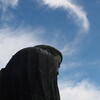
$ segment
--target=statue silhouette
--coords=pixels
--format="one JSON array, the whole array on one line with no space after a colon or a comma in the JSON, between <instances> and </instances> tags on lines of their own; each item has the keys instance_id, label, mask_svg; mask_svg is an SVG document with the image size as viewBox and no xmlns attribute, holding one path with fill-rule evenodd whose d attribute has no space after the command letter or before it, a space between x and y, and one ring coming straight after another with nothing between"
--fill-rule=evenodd
<instances>
[{"instance_id":1,"label":"statue silhouette","mask_svg":"<svg viewBox=\"0 0 100 100\"><path fill-rule=\"evenodd\" d=\"M0 100L60 100L59 89L58 90L57 80L58 70L62 61L62 53L53 47L46 45L37 45L37 46L25 48L17 52L11 59L8 63L5 68L1 69L0 74Z\"/></svg>"}]
</instances>

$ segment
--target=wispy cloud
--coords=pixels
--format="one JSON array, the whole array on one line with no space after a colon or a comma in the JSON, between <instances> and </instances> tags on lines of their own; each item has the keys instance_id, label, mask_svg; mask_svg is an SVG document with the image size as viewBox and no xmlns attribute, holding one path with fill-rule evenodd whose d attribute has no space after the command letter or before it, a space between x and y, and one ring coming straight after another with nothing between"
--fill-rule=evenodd
<instances>
[{"instance_id":1,"label":"wispy cloud","mask_svg":"<svg viewBox=\"0 0 100 100\"><path fill-rule=\"evenodd\" d=\"M4 12L7 8L8 7L16 8L15 7L17 6L18 2L18 0L0 0L0 5L1 7L0 8L3 9Z\"/></svg>"},{"instance_id":2,"label":"wispy cloud","mask_svg":"<svg viewBox=\"0 0 100 100\"><path fill-rule=\"evenodd\" d=\"M76 62L74 61L72 62L67 62L62 64L61 70L64 71L73 69L81 66L83 64L81 62L77 62L76 60Z\"/></svg>"},{"instance_id":3,"label":"wispy cloud","mask_svg":"<svg viewBox=\"0 0 100 100\"><path fill-rule=\"evenodd\" d=\"M65 44L65 45L61 51L62 51L63 55L68 56L72 56L77 54L78 53L78 49L77 46L74 45L72 41L71 43Z\"/></svg>"},{"instance_id":4,"label":"wispy cloud","mask_svg":"<svg viewBox=\"0 0 100 100\"><path fill-rule=\"evenodd\" d=\"M44 42L40 39L38 35L41 33L39 32L43 30L38 29L30 30L32 29L22 28L21 28L14 30L10 28L3 28L5 29L0 29L0 68L5 67L5 66L12 56L14 54L19 50L26 47L33 46L37 44L40 44Z\"/></svg>"},{"instance_id":5,"label":"wispy cloud","mask_svg":"<svg viewBox=\"0 0 100 100\"><path fill-rule=\"evenodd\" d=\"M70 14L68 15L71 15L73 19L80 28L79 31L80 29L79 34L78 32L72 41L68 41L67 44L66 42L62 49L61 52L62 50L63 55L69 57L73 57L73 56L78 54L80 51L80 46L81 46L83 45L79 45L83 43L82 41L83 41L85 36L87 36L87 34L83 34L83 33L87 33L90 27L89 22L86 11L85 11L81 5L77 5L79 4L72 0L39 0L37 1L42 1L43 6L44 5L47 5L49 8L54 9L61 8L61 9L66 11Z\"/></svg>"},{"instance_id":6,"label":"wispy cloud","mask_svg":"<svg viewBox=\"0 0 100 100\"><path fill-rule=\"evenodd\" d=\"M61 51L62 51L63 55L69 57L71 57L78 54L80 50L80 45L82 44L82 40L83 41L86 34L83 35L79 33L80 34L76 34L76 36L72 41L68 41L64 46Z\"/></svg>"},{"instance_id":7,"label":"wispy cloud","mask_svg":"<svg viewBox=\"0 0 100 100\"><path fill-rule=\"evenodd\" d=\"M73 0L42 0L42 3L49 6L50 8L54 8L54 9L58 8L62 8L63 10L68 11L70 15L74 18L75 21L78 26L81 26L81 29L83 29L83 31L88 31L89 29L89 22L87 16L87 14L82 7L78 5L73 2L71 1Z\"/></svg>"},{"instance_id":8,"label":"wispy cloud","mask_svg":"<svg viewBox=\"0 0 100 100\"><path fill-rule=\"evenodd\" d=\"M87 81L83 81L79 83L74 84L76 83L73 84L73 82L60 83L59 87L60 85L60 88L61 100L76 100L74 99L79 100L100 100L100 94L99 96L100 92L100 87L98 87L91 83Z\"/></svg>"},{"instance_id":9,"label":"wispy cloud","mask_svg":"<svg viewBox=\"0 0 100 100\"><path fill-rule=\"evenodd\" d=\"M0 0L0 7L1 11L0 14L1 12L0 21L2 22L2 26L6 26L8 22L10 22L14 20L15 18L15 14L14 14L8 9L9 7L12 8L16 8L17 4L18 6L18 1L20 0Z\"/></svg>"}]
</instances>

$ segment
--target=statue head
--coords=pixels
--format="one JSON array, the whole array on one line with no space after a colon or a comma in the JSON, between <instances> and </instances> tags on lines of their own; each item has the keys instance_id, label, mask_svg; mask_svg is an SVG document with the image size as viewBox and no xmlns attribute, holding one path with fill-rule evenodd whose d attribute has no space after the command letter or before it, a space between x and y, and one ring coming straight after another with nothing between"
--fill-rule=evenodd
<instances>
[{"instance_id":1,"label":"statue head","mask_svg":"<svg viewBox=\"0 0 100 100\"><path fill-rule=\"evenodd\" d=\"M48 52L53 56L55 64L56 64L56 69L58 73L58 70L62 61L63 57L62 58L62 53L60 51L53 47L48 45L36 45L38 46L34 46L40 48L47 51Z\"/></svg>"},{"instance_id":2,"label":"statue head","mask_svg":"<svg viewBox=\"0 0 100 100\"><path fill-rule=\"evenodd\" d=\"M63 57L61 52L55 48L51 46L47 45L37 45L34 47L38 47L43 49L47 51L53 55L51 56L53 56L55 60L56 58L59 62L60 64L62 61Z\"/></svg>"}]
</instances>

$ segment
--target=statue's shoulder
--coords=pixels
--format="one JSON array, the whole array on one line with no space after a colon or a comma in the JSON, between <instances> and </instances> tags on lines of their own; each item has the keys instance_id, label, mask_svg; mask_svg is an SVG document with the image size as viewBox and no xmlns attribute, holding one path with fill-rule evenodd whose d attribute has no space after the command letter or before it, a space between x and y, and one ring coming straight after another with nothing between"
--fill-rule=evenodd
<instances>
[{"instance_id":1,"label":"statue's shoulder","mask_svg":"<svg viewBox=\"0 0 100 100\"><path fill-rule=\"evenodd\" d=\"M0 71L0 76L4 73L5 69L6 68L2 68Z\"/></svg>"},{"instance_id":2,"label":"statue's shoulder","mask_svg":"<svg viewBox=\"0 0 100 100\"><path fill-rule=\"evenodd\" d=\"M3 80L2 80L4 76L5 72L5 68L2 68L0 71L0 85L1 83Z\"/></svg>"}]
</instances>

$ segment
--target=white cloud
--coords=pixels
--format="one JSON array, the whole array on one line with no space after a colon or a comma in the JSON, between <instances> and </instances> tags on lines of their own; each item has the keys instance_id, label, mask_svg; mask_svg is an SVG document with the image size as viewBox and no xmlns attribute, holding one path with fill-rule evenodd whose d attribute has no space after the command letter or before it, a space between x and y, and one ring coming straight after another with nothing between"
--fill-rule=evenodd
<instances>
[{"instance_id":1,"label":"white cloud","mask_svg":"<svg viewBox=\"0 0 100 100\"><path fill-rule=\"evenodd\" d=\"M39 35L41 30L41 34L42 32L42 30L38 29L33 30L24 28L22 30L22 28L17 30L13 30L8 28L5 29L0 29L0 68L5 67L5 66L12 56L14 54L19 50L26 47L33 46L37 44L39 44L43 43L41 39L40 41Z\"/></svg>"},{"instance_id":2,"label":"white cloud","mask_svg":"<svg viewBox=\"0 0 100 100\"><path fill-rule=\"evenodd\" d=\"M80 40L84 37L83 36L79 37L78 33L77 35L74 39L74 40L67 42L62 49L63 50L61 50L64 56L71 57L74 55L77 55L79 52L79 46L82 42L82 40Z\"/></svg>"},{"instance_id":3,"label":"white cloud","mask_svg":"<svg viewBox=\"0 0 100 100\"><path fill-rule=\"evenodd\" d=\"M89 27L89 23L86 12L85 12L81 6L79 6L72 2L72 0L42 0L42 3L49 6L51 8L63 8L64 10L69 12L70 14L71 15L72 15L74 19L78 26L82 26L81 27L84 31L88 31Z\"/></svg>"},{"instance_id":4,"label":"white cloud","mask_svg":"<svg viewBox=\"0 0 100 100\"><path fill-rule=\"evenodd\" d=\"M73 85L72 82L61 83L59 86L60 86L60 88L61 100L100 100L100 87L97 87L93 84L87 81L83 81L79 83Z\"/></svg>"},{"instance_id":5,"label":"white cloud","mask_svg":"<svg viewBox=\"0 0 100 100\"><path fill-rule=\"evenodd\" d=\"M73 43L68 43L70 44L65 44L65 45L61 51L62 51L63 55L67 56L71 56L77 54L78 51L77 46L74 46Z\"/></svg>"},{"instance_id":6,"label":"white cloud","mask_svg":"<svg viewBox=\"0 0 100 100\"><path fill-rule=\"evenodd\" d=\"M18 0L0 0L2 8L1 6L1 8L5 11L6 10L8 6L15 8L17 6L18 2Z\"/></svg>"},{"instance_id":7,"label":"white cloud","mask_svg":"<svg viewBox=\"0 0 100 100\"><path fill-rule=\"evenodd\" d=\"M76 61L71 62L73 61L69 62L67 62L62 64L61 70L64 71L73 69L81 66L83 64L80 62L76 62L78 61L74 62Z\"/></svg>"},{"instance_id":8,"label":"white cloud","mask_svg":"<svg viewBox=\"0 0 100 100\"><path fill-rule=\"evenodd\" d=\"M68 40L64 46L61 51L62 51L63 55L69 57L73 57L79 53L82 45L83 45L83 42L85 38L85 37L88 35L83 33L80 33L76 34L75 38L73 40L69 41Z\"/></svg>"}]
</instances>

